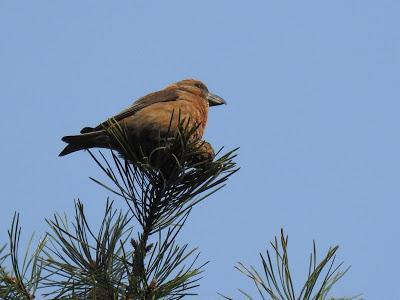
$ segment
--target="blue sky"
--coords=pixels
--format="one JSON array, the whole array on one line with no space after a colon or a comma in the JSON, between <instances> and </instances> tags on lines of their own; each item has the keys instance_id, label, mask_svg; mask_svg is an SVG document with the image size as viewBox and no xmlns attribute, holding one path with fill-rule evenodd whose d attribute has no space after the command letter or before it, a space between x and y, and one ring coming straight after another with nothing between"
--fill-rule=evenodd
<instances>
[{"instance_id":1,"label":"blue sky","mask_svg":"<svg viewBox=\"0 0 400 300\"><path fill-rule=\"evenodd\" d=\"M215 299L217 291L236 296L238 287L254 292L251 285L232 268L237 261L258 264L258 254L282 227L289 235L290 252L296 275L305 275L306 260L314 238L322 254L331 245L340 244L339 258L353 267L335 290L337 295L352 295L362 292L366 299L399 299L398 278L400 245L399 196L400 144L399 140L400 82L400 3L396 1L341 0L331 1L62 1L1 1L0 5L0 88L1 118L0 177L1 183L0 240L6 242L6 232L15 209L20 212L26 239L33 230L39 234L47 228L42 220L56 212L72 213L74 199L80 198L86 205L89 217L96 222L102 213L108 193L90 182L88 176L101 176L88 155L83 152L62 158L57 156L62 147L61 136L78 132L81 127L94 125L125 107L138 97L178 80L191 77L203 80L211 90L225 98L229 106L212 108L205 137L216 147L241 147L237 161L241 169L224 189L196 208L180 238L201 249L203 260L211 260L199 291L202 299Z\"/></svg>"}]
</instances>

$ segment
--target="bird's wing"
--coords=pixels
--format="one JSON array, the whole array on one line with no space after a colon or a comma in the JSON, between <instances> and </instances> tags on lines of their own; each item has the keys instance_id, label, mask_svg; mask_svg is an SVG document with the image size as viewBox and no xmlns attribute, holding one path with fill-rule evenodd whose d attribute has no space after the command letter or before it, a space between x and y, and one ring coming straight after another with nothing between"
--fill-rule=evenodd
<instances>
[{"instance_id":1,"label":"bird's wing","mask_svg":"<svg viewBox=\"0 0 400 300\"><path fill-rule=\"evenodd\" d=\"M118 122L127 117L133 115L137 112L146 107L156 103L163 102L173 101L177 100L179 96L176 90L169 89L163 90L151 93L141 98L134 102L131 106L110 118ZM94 128L86 127L81 130L81 133L86 133L94 131L101 130L109 125L108 120L100 124Z\"/></svg>"}]
</instances>

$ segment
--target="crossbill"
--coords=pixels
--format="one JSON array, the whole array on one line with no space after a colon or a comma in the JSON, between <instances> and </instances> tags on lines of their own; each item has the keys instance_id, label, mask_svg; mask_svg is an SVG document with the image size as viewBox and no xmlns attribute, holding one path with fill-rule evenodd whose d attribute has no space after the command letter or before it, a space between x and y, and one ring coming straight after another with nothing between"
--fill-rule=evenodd
<instances>
[{"instance_id":1,"label":"crossbill","mask_svg":"<svg viewBox=\"0 0 400 300\"><path fill-rule=\"evenodd\" d=\"M145 96L140 98L127 108L109 119L113 120L123 129L127 136L130 143L138 146L148 152L158 145L161 139L166 139L175 137L179 128L180 122L183 120L187 121L195 130L190 138L201 141L207 121L209 107L224 104L226 103L222 98L210 92L204 83L198 80L188 79L174 83L159 91L151 93ZM63 156L79 150L93 148L107 148L119 150L119 147L116 142L107 129L111 124L108 120L95 127L86 127L82 129L79 135L65 136L61 139L68 144L58 156ZM197 158L197 160L203 157L213 158L214 152L210 144L204 141L200 147L205 152Z\"/></svg>"}]
</instances>

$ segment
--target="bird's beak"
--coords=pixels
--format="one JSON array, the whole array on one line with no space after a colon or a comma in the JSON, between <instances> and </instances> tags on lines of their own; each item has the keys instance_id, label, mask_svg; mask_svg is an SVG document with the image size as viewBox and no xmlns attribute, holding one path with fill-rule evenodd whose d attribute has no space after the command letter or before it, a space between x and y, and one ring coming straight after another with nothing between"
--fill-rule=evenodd
<instances>
[{"instance_id":1,"label":"bird's beak","mask_svg":"<svg viewBox=\"0 0 400 300\"><path fill-rule=\"evenodd\" d=\"M214 94L209 92L206 98L208 100L209 104L209 106L215 106L223 104L226 104L225 100L222 98Z\"/></svg>"}]
</instances>

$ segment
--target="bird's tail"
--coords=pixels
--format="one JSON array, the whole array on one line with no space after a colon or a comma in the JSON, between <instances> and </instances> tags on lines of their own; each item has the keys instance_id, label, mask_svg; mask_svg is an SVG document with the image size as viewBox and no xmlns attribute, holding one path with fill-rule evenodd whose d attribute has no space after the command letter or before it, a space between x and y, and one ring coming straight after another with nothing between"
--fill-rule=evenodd
<instances>
[{"instance_id":1,"label":"bird's tail","mask_svg":"<svg viewBox=\"0 0 400 300\"><path fill-rule=\"evenodd\" d=\"M108 135L103 131L92 132L78 135L68 136L64 136L61 140L69 144L60 152L59 156L64 156L73 152L85 149L97 147L107 147L110 143L110 139Z\"/></svg>"}]
</instances>

